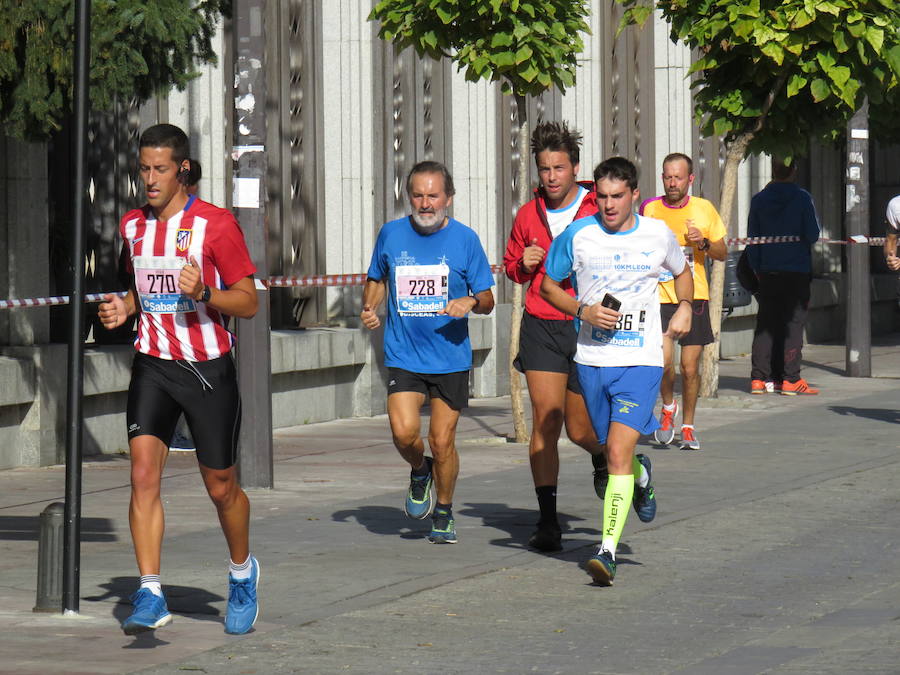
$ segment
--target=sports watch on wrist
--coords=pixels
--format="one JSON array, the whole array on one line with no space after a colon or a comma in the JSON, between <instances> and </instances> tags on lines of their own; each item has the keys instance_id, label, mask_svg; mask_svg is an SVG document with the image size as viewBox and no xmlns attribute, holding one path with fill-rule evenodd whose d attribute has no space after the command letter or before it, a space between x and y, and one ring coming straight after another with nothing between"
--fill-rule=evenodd
<instances>
[{"instance_id":1,"label":"sports watch on wrist","mask_svg":"<svg viewBox=\"0 0 900 675\"><path fill-rule=\"evenodd\" d=\"M210 301L211 295L211 289L208 285L204 285L204 287L199 299L200 302L207 303Z\"/></svg>"}]
</instances>

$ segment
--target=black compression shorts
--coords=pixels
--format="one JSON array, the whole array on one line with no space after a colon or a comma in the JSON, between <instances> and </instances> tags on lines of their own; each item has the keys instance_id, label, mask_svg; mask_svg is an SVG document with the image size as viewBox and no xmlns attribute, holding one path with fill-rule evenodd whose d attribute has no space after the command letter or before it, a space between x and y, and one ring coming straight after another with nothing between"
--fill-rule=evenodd
<instances>
[{"instance_id":1,"label":"black compression shorts","mask_svg":"<svg viewBox=\"0 0 900 675\"><path fill-rule=\"evenodd\" d=\"M162 359L139 353L134 358L127 408L128 439L147 434L157 437L169 446L179 415L183 412L195 444L198 460L203 466L213 469L227 469L235 464L241 420L241 405L233 359L230 354L212 360L197 362Z\"/></svg>"},{"instance_id":2,"label":"black compression shorts","mask_svg":"<svg viewBox=\"0 0 900 675\"><path fill-rule=\"evenodd\" d=\"M581 396L582 392L574 360L577 344L577 334L573 320L564 320L541 319L524 312L521 324L519 352L513 364L516 369L523 373L527 370L564 373L568 374L567 389Z\"/></svg>"}]
</instances>

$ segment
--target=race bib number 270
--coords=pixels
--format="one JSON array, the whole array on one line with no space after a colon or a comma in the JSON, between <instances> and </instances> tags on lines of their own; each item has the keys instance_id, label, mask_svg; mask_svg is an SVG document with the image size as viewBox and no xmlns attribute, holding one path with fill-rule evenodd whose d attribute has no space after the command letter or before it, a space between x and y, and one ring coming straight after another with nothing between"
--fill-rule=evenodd
<instances>
[{"instance_id":1,"label":"race bib number 270","mask_svg":"<svg viewBox=\"0 0 900 675\"><path fill-rule=\"evenodd\" d=\"M185 264L185 259L176 257L136 257L133 262L136 288L139 298L142 311L155 314L168 314L196 311L196 306L193 299L181 293L178 287L178 281L180 273Z\"/></svg>"}]
</instances>

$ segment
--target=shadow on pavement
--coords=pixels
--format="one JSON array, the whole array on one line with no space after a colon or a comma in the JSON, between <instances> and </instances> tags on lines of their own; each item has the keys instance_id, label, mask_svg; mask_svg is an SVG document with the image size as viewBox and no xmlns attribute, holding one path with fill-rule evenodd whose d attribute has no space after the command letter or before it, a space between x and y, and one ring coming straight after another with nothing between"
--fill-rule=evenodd
<instances>
[{"instance_id":1,"label":"shadow on pavement","mask_svg":"<svg viewBox=\"0 0 900 675\"><path fill-rule=\"evenodd\" d=\"M40 515L33 516L0 516L0 540L37 541L39 536L40 522ZM112 520L105 518L81 518L81 542L114 542L119 539L114 533Z\"/></svg>"},{"instance_id":2,"label":"shadow on pavement","mask_svg":"<svg viewBox=\"0 0 900 675\"><path fill-rule=\"evenodd\" d=\"M191 615L192 619L223 623L225 618L220 615L220 610L212 604L225 600L223 596L201 588L167 584L163 582L163 590L169 611L177 615ZM109 582L100 585L100 588L106 590L104 594L82 597L85 602L102 602L115 599L111 615L121 624L132 612L130 597L139 586L139 578L134 576L113 577ZM151 632L136 636L135 644L129 648L145 648L168 644L154 639ZM216 581L222 581L217 577Z\"/></svg>"},{"instance_id":3,"label":"shadow on pavement","mask_svg":"<svg viewBox=\"0 0 900 675\"><path fill-rule=\"evenodd\" d=\"M889 409L858 408L849 406L829 406L829 410L837 413L843 415L866 418L895 424L900 423L900 411Z\"/></svg>"},{"instance_id":4,"label":"shadow on pavement","mask_svg":"<svg viewBox=\"0 0 900 675\"><path fill-rule=\"evenodd\" d=\"M463 507L457 510L457 514L481 519L484 526L507 532L508 537L491 539L491 545L515 548L525 548L538 520L538 513L536 509L513 508L503 503L466 503ZM593 528L573 527L573 522L584 522L583 518L560 512L558 517L563 533L564 540L575 535L584 534L595 536L599 534L599 530Z\"/></svg>"},{"instance_id":5,"label":"shadow on pavement","mask_svg":"<svg viewBox=\"0 0 900 675\"><path fill-rule=\"evenodd\" d=\"M422 520L423 525L418 526L412 525L416 521L408 517L403 510L394 507L376 506L364 506L359 508L337 511L332 514L332 520L338 522L345 522L354 519L369 531L375 534L387 536L398 536L405 539L420 539L423 535L423 530L430 529L430 517Z\"/></svg>"}]
</instances>

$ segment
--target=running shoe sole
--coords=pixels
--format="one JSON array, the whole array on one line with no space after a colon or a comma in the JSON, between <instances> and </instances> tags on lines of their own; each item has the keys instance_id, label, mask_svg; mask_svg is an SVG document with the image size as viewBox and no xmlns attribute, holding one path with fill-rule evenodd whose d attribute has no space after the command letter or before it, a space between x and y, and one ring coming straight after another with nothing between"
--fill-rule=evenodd
<instances>
[{"instance_id":1,"label":"running shoe sole","mask_svg":"<svg viewBox=\"0 0 900 675\"><path fill-rule=\"evenodd\" d=\"M173 619L172 615L169 614L161 618L151 625L133 624L123 625L123 630L126 635L135 635L161 628L172 623Z\"/></svg>"},{"instance_id":2,"label":"running shoe sole","mask_svg":"<svg viewBox=\"0 0 900 675\"><path fill-rule=\"evenodd\" d=\"M604 586L613 586L614 573L601 562L595 558L593 558L587 562L586 568L589 574L597 584Z\"/></svg>"},{"instance_id":3,"label":"running shoe sole","mask_svg":"<svg viewBox=\"0 0 900 675\"><path fill-rule=\"evenodd\" d=\"M675 433L674 427L673 429L666 430L658 429L653 433L654 439L657 443L664 445L669 445L674 441Z\"/></svg>"}]
</instances>

